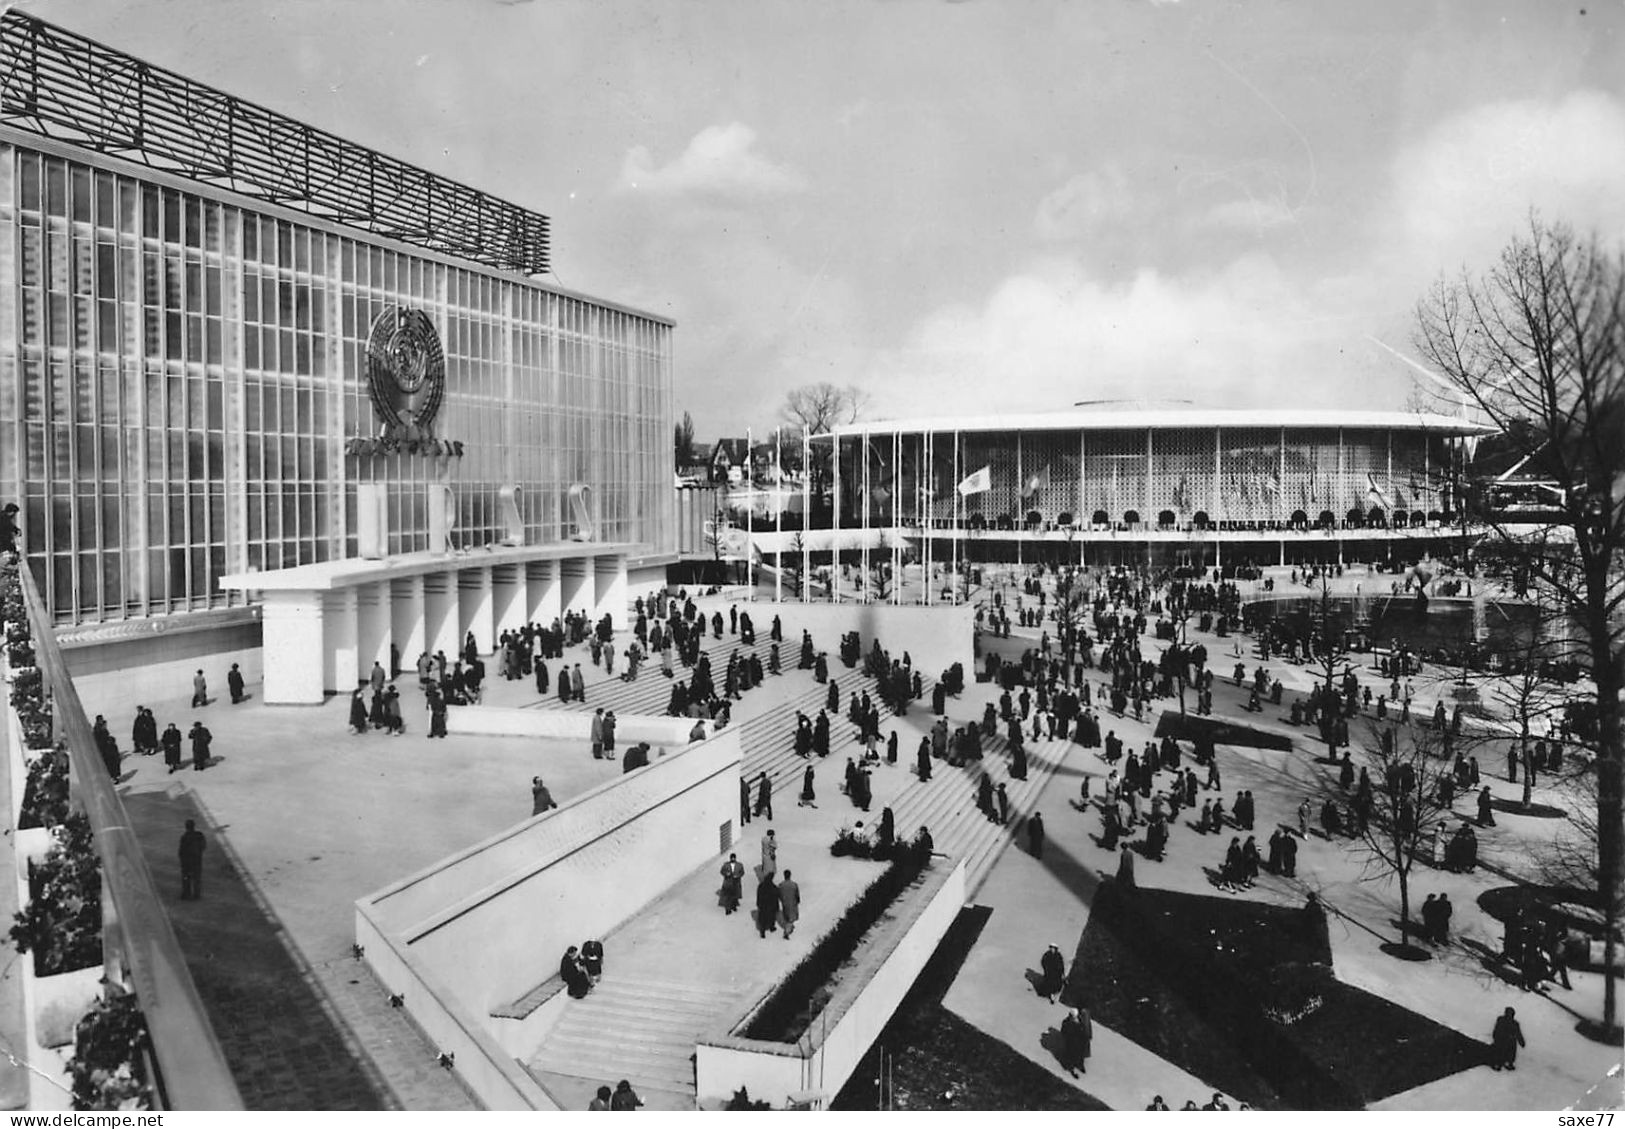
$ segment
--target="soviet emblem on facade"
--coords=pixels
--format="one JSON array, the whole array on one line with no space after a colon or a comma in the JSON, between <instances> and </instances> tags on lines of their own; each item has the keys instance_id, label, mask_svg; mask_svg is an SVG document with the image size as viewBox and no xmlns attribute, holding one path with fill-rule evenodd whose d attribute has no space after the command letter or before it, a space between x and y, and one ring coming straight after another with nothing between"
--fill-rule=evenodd
<instances>
[{"instance_id":1,"label":"soviet emblem on facade","mask_svg":"<svg viewBox=\"0 0 1625 1129\"><path fill-rule=\"evenodd\" d=\"M382 423L376 437L350 439L345 447L348 454L413 454L461 456L462 443L435 438L433 425L445 393L445 361L440 339L432 321L426 312L397 305L386 308L375 320L370 330L366 354L366 379L370 398Z\"/></svg>"}]
</instances>

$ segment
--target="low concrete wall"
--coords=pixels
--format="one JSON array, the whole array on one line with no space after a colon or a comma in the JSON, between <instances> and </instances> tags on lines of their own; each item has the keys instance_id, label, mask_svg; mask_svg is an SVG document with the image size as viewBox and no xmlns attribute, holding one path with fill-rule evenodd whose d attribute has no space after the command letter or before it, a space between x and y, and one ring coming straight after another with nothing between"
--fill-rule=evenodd
<instances>
[{"instance_id":1,"label":"low concrete wall","mask_svg":"<svg viewBox=\"0 0 1625 1129\"><path fill-rule=\"evenodd\" d=\"M63 654L87 712L123 721L136 704L190 697L193 675L201 667L207 680L211 698L230 699L225 678L232 663L238 663L251 696L261 693L264 657L261 623L251 622L198 631L146 632L127 638L65 648Z\"/></svg>"},{"instance_id":2,"label":"low concrete wall","mask_svg":"<svg viewBox=\"0 0 1625 1129\"><path fill-rule=\"evenodd\" d=\"M520 737L571 740L589 743L592 713L574 711L476 706L448 707L447 728L449 733L463 735ZM616 715L616 749L623 749L627 744L648 741L652 746L673 752L687 744L695 720L642 715ZM708 735L714 732L710 721L704 721Z\"/></svg>"},{"instance_id":3,"label":"low concrete wall","mask_svg":"<svg viewBox=\"0 0 1625 1129\"><path fill-rule=\"evenodd\" d=\"M486 1029L482 1016L474 1014L450 992L427 966L386 933L358 907L356 937L374 974L390 994L401 996L403 1005L435 1051L453 1055L453 1068L487 1110L555 1110L561 1108ZM423 1069L439 1069L430 1062Z\"/></svg>"},{"instance_id":4,"label":"low concrete wall","mask_svg":"<svg viewBox=\"0 0 1625 1129\"><path fill-rule=\"evenodd\" d=\"M934 874L883 942L861 954L820 1015L814 1016L805 1035L795 1045L747 1039L730 1034L701 1038L696 1048L697 1101L703 1108L716 1108L744 1085L752 1097L783 1108L794 1094L820 1090L826 1103L842 1088L931 957L966 902L966 868L962 859L947 874ZM734 1027L742 1028L748 1017Z\"/></svg>"},{"instance_id":5,"label":"low concrete wall","mask_svg":"<svg viewBox=\"0 0 1625 1129\"><path fill-rule=\"evenodd\" d=\"M753 602L737 600L741 611L749 610L759 642L766 638L774 614L780 616L784 637L780 659L792 667L797 660L802 630L809 630L817 647L829 653L833 674L843 669L837 657L841 635L858 630L865 654L875 638L897 660L906 650L924 678L933 678L957 661L964 665L968 682L973 671L975 610L971 605L899 606L878 604L778 602L760 599ZM702 601L708 610L716 606L714 600Z\"/></svg>"},{"instance_id":6,"label":"low concrete wall","mask_svg":"<svg viewBox=\"0 0 1625 1129\"><path fill-rule=\"evenodd\" d=\"M607 783L356 902L357 937L375 971L442 1048L456 1043L481 1060L477 1071L458 1058L456 1067L478 1095L495 1109L530 1097L508 1077L514 1059L528 1057L541 1028L533 1024L500 1024L488 1016L492 1008L512 1001L557 973L557 961L567 946L606 935L697 867L709 866L734 837L741 752L737 730L726 730L707 741L686 746L642 769Z\"/></svg>"}]
</instances>

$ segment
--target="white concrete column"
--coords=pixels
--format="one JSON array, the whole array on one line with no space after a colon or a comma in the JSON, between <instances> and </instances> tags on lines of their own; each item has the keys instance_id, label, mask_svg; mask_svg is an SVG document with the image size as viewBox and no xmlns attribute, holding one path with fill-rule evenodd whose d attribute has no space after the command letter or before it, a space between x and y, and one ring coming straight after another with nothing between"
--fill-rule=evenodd
<instances>
[{"instance_id":1,"label":"white concrete column","mask_svg":"<svg viewBox=\"0 0 1625 1129\"><path fill-rule=\"evenodd\" d=\"M563 610L591 613L595 605L593 564L590 558L578 558L559 561L560 571L560 601Z\"/></svg>"},{"instance_id":2,"label":"white concrete column","mask_svg":"<svg viewBox=\"0 0 1625 1129\"><path fill-rule=\"evenodd\" d=\"M629 599L628 594L628 572L624 556L597 557L593 560L595 599L593 617L595 621L608 614L616 631L627 629L630 625L628 618Z\"/></svg>"},{"instance_id":3,"label":"white concrete column","mask_svg":"<svg viewBox=\"0 0 1625 1129\"><path fill-rule=\"evenodd\" d=\"M471 632L480 654L490 654L494 649L494 618L492 569L488 566L461 569L456 573L457 597L459 612L460 640Z\"/></svg>"},{"instance_id":4,"label":"white concrete column","mask_svg":"<svg viewBox=\"0 0 1625 1129\"><path fill-rule=\"evenodd\" d=\"M391 584L387 581L361 585L356 589L358 670L362 678L368 676L375 661L388 673L391 668L391 645L393 641L393 626L391 608Z\"/></svg>"},{"instance_id":5,"label":"white concrete column","mask_svg":"<svg viewBox=\"0 0 1625 1129\"><path fill-rule=\"evenodd\" d=\"M528 617L527 579L525 567L521 564L512 564L492 567L492 586L495 626L497 634L510 631L516 631L523 627Z\"/></svg>"},{"instance_id":6,"label":"white concrete column","mask_svg":"<svg viewBox=\"0 0 1625 1129\"><path fill-rule=\"evenodd\" d=\"M323 603L320 593L305 591L265 591L262 618L264 699L269 704L320 704L324 698L324 677Z\"/></svg>"},{"instance_id":7,"label":"white concrete column","mask_svg":"<svg viewBox=\"0 0 1625 1129\"><path fill-rule=\"evenodd\" d=\"M357 616L358 608L356 591L350 587L331 591L323 594L324 689L347 694L356 687L361 676L358 652Z\"/></svg>"},{"instance_id":8,"label":"white concrete column","mask_svg":"<svg viewBox=\"0 0 1625 1129\"><path fill-rule=\"evenodd\" d=\"M562 616L562 585L560 563L557 559L527 562L525 566L527 603L529 620L545 626L551 624L552 620Z\"/></svg>"},{"instance_id":9,"label":"white concrete column","mask_svg":"<svg viewBox=\"0 0 1625 1129\"><path fill-rule=\"evenodd\" d=\"M428 634L426 630L424 584L422 575L390 581L390 608L393 640L399 648L404 669L414 670L419 656L427 649Z\"/></svg>"},{"instance_id":10,"label":"white concrete column","mask_svg":"<svg viewBox=\"0 0 1625 1129\"><path fill-rule=\"evenodd\" d=\"M461 637L457 602L456 579L454 572L425 575L422 579L423 588L425 636L424 649L432 655L441 651L446 656L448 667L457 660L461 644Z\"/></svg>"}]
</instances>

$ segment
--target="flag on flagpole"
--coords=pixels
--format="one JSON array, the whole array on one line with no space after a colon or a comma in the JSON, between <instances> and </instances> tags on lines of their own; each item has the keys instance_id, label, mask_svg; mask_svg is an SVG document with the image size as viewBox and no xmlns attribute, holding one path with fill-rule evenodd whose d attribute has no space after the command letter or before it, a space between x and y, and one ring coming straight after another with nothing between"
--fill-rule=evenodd
<instances>
[{"instance_id":1,"label":"flag on flagpole","mask_svg":"<svg viewBox=\"0 0 1625 1129\"><path fill-rule=\"evenodd\" d=\"M1393 508L1387 495L1378 484L1372 472L1368 472L1368 496L1374 499L1386 510Z\"/></svg>"},{"instance_id":2,"label":"flag on flagpole","mask_svg":"<svg viewBox=\"0 0 1625 1129\"><path fill-rule=\"evenodd\" d=\"M1043 469L1028 477L1023 486L1020 497L1024 500L1035 496L1048 485L1049 481L1050 468L1047 464Z\"/></svg>"},{"instance_id":3,"label":"flag on flagpole","mask_svg":"<svg viewBox=\"0 0 1625 1129\"><path fill-rule=\"evenodd\" d=\"M959 482L957 491L960 496L968 496L992 490L991 470L990 465L985 465Z\"/></svg>"},{"instance_id":4,"label":"flag on flagpole","mask_svg":"<svg viewBox=\"0 0 1625 1129\"><path fill-rule=\"evenodd\" d=\"M1265 479L1263 486L1264 490L1273 495L1278 499L1281 494L1281 481L1279 469L1272 472L1269 478Z\"/></svg>"}]
</instances>

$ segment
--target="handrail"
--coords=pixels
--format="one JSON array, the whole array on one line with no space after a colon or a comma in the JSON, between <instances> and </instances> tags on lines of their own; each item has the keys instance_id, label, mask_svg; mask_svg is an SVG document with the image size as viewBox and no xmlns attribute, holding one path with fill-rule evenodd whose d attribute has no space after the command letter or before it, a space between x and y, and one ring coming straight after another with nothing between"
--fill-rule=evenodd
<instances>
[{"instance_id":1,"label":"handrail","mask_svg":"<svg viewBox=\"0 0 1625 1129\"><path fill-rule=\"evenodd\" d=\"M242 1098L189 970L129 819L97 750L95 740L30 569L20 560L18 572L33 637L31 641L45 690L52 696L54 736L68 745L72 802L88 815L102 866L104 899L110 898L112 915L104 913L103 948L108 979L130 985L144 1014L159 1077L153 1079L155 1098L161 1095L166 1108L189 1110L243 1110Z\"/></svg>"}]
</instances>

